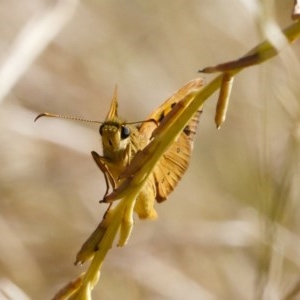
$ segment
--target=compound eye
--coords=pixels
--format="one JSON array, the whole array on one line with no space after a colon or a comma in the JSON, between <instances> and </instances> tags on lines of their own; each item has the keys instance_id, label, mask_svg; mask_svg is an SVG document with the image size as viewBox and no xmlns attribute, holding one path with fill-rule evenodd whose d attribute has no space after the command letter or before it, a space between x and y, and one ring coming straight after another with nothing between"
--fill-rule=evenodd
<instances>
[{"instance_id":1,"label":"compound eye","mask_svg":"<svg viewBox=\"0 0 300 300\"><path fill-rule=\"evenodd\" d=\"M101 137L103 133L103 128L104 124L100 126L99 131Z\"/></svg>"},{"instance_id":2,"label":"compound eye","mask_svg":"<svg viewBox=\"0 0 300 300\"><path fill-rule=\"evenodd\" d=\"M121 139L125 139L129 137L130 135L130 129L127 127L123 125L121 127Z\"/></svg>"}]
</instances>

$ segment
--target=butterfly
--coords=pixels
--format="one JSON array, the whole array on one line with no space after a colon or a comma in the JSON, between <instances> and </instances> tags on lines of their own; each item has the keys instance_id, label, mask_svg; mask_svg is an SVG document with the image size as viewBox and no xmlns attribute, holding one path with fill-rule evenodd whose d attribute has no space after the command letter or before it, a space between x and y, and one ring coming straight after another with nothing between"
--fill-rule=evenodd
<instances>
[{"instance_id":1,"label":"butterfly","mask_svg":"<svg viewBox=\"0 0 300 300\"><path fill-rule=\"evenodd\" d=\"M176 111L176 106L188 96L196 90L199 90L204 84L203 78L196 78L186 84L147 117L146 121L130 123L125 121L118 116L118 108L117 89L115 89L109 111L104 122L92 121L88 122L100 123L99 131L102 141L103 154L101 155L94 151L91 152L93 158L97 165L104 175L106 186L106 191L102 202L106 202L106 195L108 195L110 189L116 190L122 182L122 176L128 169L133 158L149 145L153 138L153 134L167 118L172 117L172 112ZM167 197L174 189L187 169L190 161L194 140L202 109L200 108L193 116L168 149L160 158L136 198L134 210L141 219L153 219L157 218L157 213L154 207L156 201L159 203L167 199ZM77 256L75 263L81 262L82 263L91 257L96 251L109 223L109 217L112 211L111 203L101 222L82 247ZM48 113L44 113L37 116L36 120L42 116L57 117L86 121L75 117L63 116ZM125 244L132 229L123 227L125 236L119 244L120 246Z\"/></svg>"},{"instance_id":2,"label":"butterfly","mask_svg":"<svg viewBox=\"0 0 300 300\"><path fill-rule=\"evenodd\" d=\"M142 122L140 126L136 126L130 123L127 123L118 116L118 110L117 89L112 100L110 108L104 123L100 127L99 132L102 139L103 155L101 156L93 150L92 154L93 158L105 177L107 188L105 195L108 193L109 185L114 189L118 188L120 176L130 164L132 158L140 151L148 145L152 138L152 133L172 110L179 101L192 91L203 86L203 79L198 78L191 81L185 85L147 117L146 121ZM197 127L202 110L200 108L185 127L176 140L160 159L157 163L154 169L137 198L134 211L138 214L139 218L146 219L154 219L158 216L154 206L155 200L160 203L165 200L169 194L173 191L188 167L190 159Z\"/></svg>"}]
</instances>

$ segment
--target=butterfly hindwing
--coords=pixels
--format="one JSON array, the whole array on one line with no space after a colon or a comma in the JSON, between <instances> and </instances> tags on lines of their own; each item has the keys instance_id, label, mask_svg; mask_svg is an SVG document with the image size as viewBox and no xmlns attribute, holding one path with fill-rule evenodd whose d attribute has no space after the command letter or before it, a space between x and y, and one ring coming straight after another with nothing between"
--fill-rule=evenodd
<instances>
[{"instance_id":1,"label":"butterfly hindwing","mask_svg":"<svg viewBox=\"0 0 300 300\"><path fill-rule=\"evenodd\" d=\"M157 190L156 199L159 202L165 200L169 193L174 189L184 173L188 167L190 160L191 154L193 147L193 142L200 116L202 110L199 110L194 116L191 121L187 124L185 128L176 140L169 149L162 157L159 161L154 170L154 176Z\"/></svg>"}]
</instances>

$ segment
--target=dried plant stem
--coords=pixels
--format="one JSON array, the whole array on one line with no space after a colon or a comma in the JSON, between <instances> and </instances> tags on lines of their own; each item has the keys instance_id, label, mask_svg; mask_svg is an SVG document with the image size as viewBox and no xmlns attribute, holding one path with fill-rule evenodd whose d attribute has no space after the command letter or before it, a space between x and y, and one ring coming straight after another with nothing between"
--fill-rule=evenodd
<instances>
[{"instance_id":1,"label":"dried plant stem","mask_svg":"<svg viewBox=\"0 0 300 300\"><path fill-rule=\"evenodd\" d=\"M204 73L227 72L231 72L232 76L236 74L243 69L247 67L262 63L271 58L277 55L284 47L288 45L288 43L292 43L299 38L300 34L300 22L297 22L283 30L282 32L286 39L285 43L281 43L278 49L278 45L274 46L271 42L267 40L261 43L255 47L247 53L242 57L236 60L220 64L216 66L211 67L207 67L199 71Z\"/></svg>"},{"instance_id":2,"label":"dried plant stem","mask_svg":"<svg viewBox=\"0 0 300 300\"><path fill-rule=\"evenodd\" d=\"M299 0L294 0L294 6L292 14L292 19L297 20L299 20L300 18L300 5Z\"/></svg>"},{"instance_id":3,"label":"dried plant stem","mask_svg":"<svg viewBox=\"0 0 300 300\"><path fill-rule=\"evenodd\" d=\"M214 66L210 66L198 71L204 73L209 73L222 72L222 80L217 107L216 109L215 122L218 130L225 120L230 96L232 88L234 77L237 73L247 67L262 63L267 60L277 55L285 46L294 41L300 36L300 22L298 22L283 30L282 34L278 34L275 41L276 45L267 40L255 47L247 53L242 57L236 60L224 63Z\"/></svg>"},{"instance_id":4,"label":"dried plant stem","mask_svg":"<svg viewBox=\"0 0 300 300\"><path fill-rule=\"evenodd\" d=\"M136 189L133 193L129 194L126 198L122 199L114 209L113 214L110 219L108 226L99 246L99 250L95 254L91 263L85 275L81 286L75 295L74 299L91 299L90 295L92 290L99 279L101 267L104 260L115 239L122 222L123 218L128 206L133 207L135 202L136 196L140 189Z\"/></svg>"}]
</instances>

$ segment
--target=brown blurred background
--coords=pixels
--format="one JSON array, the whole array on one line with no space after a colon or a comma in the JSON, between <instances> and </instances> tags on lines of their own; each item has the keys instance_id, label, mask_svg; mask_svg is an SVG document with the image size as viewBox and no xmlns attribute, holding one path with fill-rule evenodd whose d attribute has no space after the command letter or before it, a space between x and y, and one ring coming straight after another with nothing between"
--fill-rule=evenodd
<instances>
[{"instance_id":1,"label":"brown blurred background","mask_svg":"<svg viewBox=\"0 0 300 300\"><path fill-rule=\"evenodd\" d=\"M58 1L40 0L3 0L0 4L0 143L0 299L49 299L66 283L77 276L86 268L73 265L77 251L102 218L106 206L98 204L105 190L103 176L91 158L90 150L101 152L98 126L55 119L42 119L34 123L35 115L45 111L104 121L116 83L119 89L119 113L128 121L143 119L184 83L196 77L199 68L238 58L268 36L274 38L278 29L289 25L293 1L221 1L213 0L133 1L62 0ZM93 294L93 299L293 299L300 281L299 197L300 87L299 41L269 62L246 70L236 77L226 122L218 132L214 127L216 95L207 101L197 135L190 168L168 201L156 206L160 218L155 222L137 220L129 244L121 249L114 247L106 259L99 282ZM215 76L205 75L207 82Z\"/></svg>"}]
</instances>

